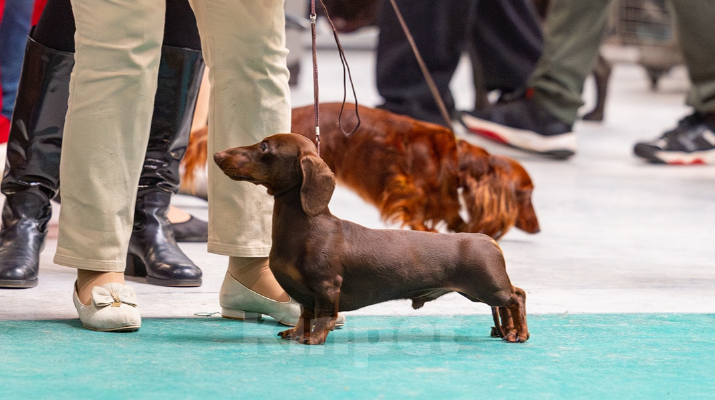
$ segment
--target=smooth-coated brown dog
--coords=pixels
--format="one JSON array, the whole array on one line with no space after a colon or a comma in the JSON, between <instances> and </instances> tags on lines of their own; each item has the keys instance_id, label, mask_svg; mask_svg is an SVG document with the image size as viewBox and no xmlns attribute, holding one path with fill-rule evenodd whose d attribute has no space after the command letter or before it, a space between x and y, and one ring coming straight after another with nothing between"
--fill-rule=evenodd
<instances>
[{"instance_id":1,"label":"smooth-coated brown dog","mask_svg":"<svg viewBox=\"0 0 715 400\"><path fill-rule=\"evenodd\" d=\"M270 268L277 280L290 296L304 307L298 326L278 334L285 339L293 339L305 344L323 344L334 326L338 311L347 311L394 299L411 299L415 309L447 293L455 291L475 302L483 302L500 310L503 339L509 342L524 342L529 338L525 308L525 291L512 285L506 271L504 257L498 244L487 235L470 233L446 234L387 229L373 230L333 216L327 207L335 187L335 176L317 153L315 145L308 139L296 134L277 134L251 146L233 148L214 154L214 161L230 179L264 185L275 199L272 233L273 244L269 257Z\"/></svg>"}]
</instances>

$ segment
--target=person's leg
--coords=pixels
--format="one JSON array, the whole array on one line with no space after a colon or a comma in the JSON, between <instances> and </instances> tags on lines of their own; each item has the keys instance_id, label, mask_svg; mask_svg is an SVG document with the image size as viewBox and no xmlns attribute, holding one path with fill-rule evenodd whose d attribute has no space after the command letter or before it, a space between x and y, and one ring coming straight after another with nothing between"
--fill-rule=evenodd
<instances>
[{"instance_id":1,"label":"person's leg","mask_svg":"<svg viewBox=\"0 0 715 400\"><path fill-rule=\"evenodd\" d=\"M99 2L87 0L71 0L77 29L75 35L75 66L71 76L69 105L66 117L60 172L62 184L62 199L56 263L107 276L111 282L122 284L124 271L129 240L132 230L133 215L138 183L149 135L162 41L165 9L165 0L119 0L111 2ZM126 329L136 325L138 315L130 298L115 297L116 286L104 285L118 307L104 307L96 302L98 287L91 288L84 273L79 272L75 300L83 325L91 329ZM117 313L127 316L120 325L112 316ZM99 311L86 313L86 309Z\"/></svg>"},{"instance_id":2,"label":"person's leg","mask_svg":"<svg viewBox=\"0 0 715 400\"><path fill-rule=\"evenodd\" d=\"M166 4L166 18L156 94L147 151L140 177L135 209L132 235L130 241L125 276L145 277L148 283L164 286L200 286L202 282L202 272L183 252L177 244L167 215L173 193L177 193L180 181L179 165L188 145L191 123L204 67L199 36L193 12L187 0L169 0Z\"/></svg>"},{"instance_id":3,"label":"person's leg","mask_svg":"<svg viewBox=\"0 0 715 400\"><path fill-rule=\"evenodd\" d=\"M30 27L31 18L33 10L33 2L25 0L6 1L0 28L0 72L0 78L2 89L2 114L7 120L11 118L21 72L23 59L23 52Z\"/></svg>"},{"instance_id":4,"label":"person's leg","mask_svg":"<svg viewBox=\"0 0 715 400\"><path fill-rule=\"evenodd\" d=\"M526 91L524 98L494 106L482 111L463 115L463 123L472 132L521 149L551 156L555 158L568 158L576 152L575 134L571 131L579 108L582 104L581 96L585 80L592 69L607 25L609 0L576 1L572 0L553 0L547 16L544 32L544 49L535 70L529 78L530 89Z\"/></svg>"},{"instance_id":5,"label":"person's leg","mask_svg":"<svg viewBox=\"0 0 715 400\"><path fill-rule=\"evenodd\" d=\"M456 0L398 0L397 4L421 54L450 113L454 111L454 101L449 89L449 85L466 45L467 18L474 1ZM445 123L390 2L385 1L379 20L380 29L376 65L376 83L379 94L384 98L384 103L379 107L396 113L439 124Z\"/></svg>"},{"instance_id":6,"label":"person's leg","mask_svg":"<svg viewBox=\"0 0 715 400\"><path fill-rule=\"evenodd\" d=\"M528 78L533 71L541 55L543 47L543 38L540 19L531 0L503 1L479 1L470 25L471 35L471 41L480 63L486 91L499 90L503 93L508 93L525 87Z\"/></svg>"},{"instance_id":7,"label":"person's leg","mask_svg":"<svg viewBox=\"0 0 715 400\"><path fill-rule=\"evenodd\" d=\"M2 229L0 233L0 287L11 288L24 288L36 286L39 267L40 253L43 247L52 210L50 200L57 195L59 188L59 171L60 155L69 87L69 79L74 63L73 48L61 42L62 32L68 32L67 26L56 26L54 35L37 34L37 29L27 41L17 100L13 112L7 152L7 160L1 188L5 198L2 214ZM71 33L74 29L72 24L67 42L73 43ZM68 21L60 15L56 21ZM72 18L71 11L67 11L70 22Z\"/></svg>"},{"instance_id":8,"label":"person's leg","mask_svg":"<svg viewBox=\"0 0 715 400\"><path fill-rule=\"evenodd\" d=\"M602 41L606 31L611 0L593 0L588 2L569 0L554 0L547 16L544 34L545 40L543 54L529 80L529 86L534 88L534 100L563 122L571 126L576 121L578 108L583 105L582 96L584 82L592 70Z\"/></svg>"},{"instance_id":9,"label":"person's leg","mask_svg":"<svg viewBox=\"0 0 715 400\"><path fill-rule=\"evenodd\" d=\"M0 287L30 287L37 284L39 258L51 213L50 199L55 197L58 191L60 154L69 87L69 78L74 62L74 41L75 25L70 0L51 0L28 41L22 88L18 100L18 109L15 115L2 190L6 197L2 230L0 234ZM171 0L167 6L167 24L164 31L164 44L160 66L159 81L151 127L150 142L141 177L135 217L138 223L130 241L132 268L127 271L132 276L147 276L153 284L191 286L199 284L201 271L185 256L172 237L171 230L179 238L174 225L167 222L163 215L178 184L178 164L188 141L188 129L196 96L196 88L201 76L200 41L194 17L187 0ZM193 236L183 239L206 239L207 226L205 222L191 218L187 223L178 225Z\"/></svg>"},{"instance_id":10,"label":"person's leg","mask_svg":"<svg viewBox=\"0 0 715 400\"><path fill-rule=\"evenodd\" d=\"M232 0L191 0L201 35L202 46L212 88L210 97L208 154L232 147L252 144L271 134L290 131L290 103L285 42L283 0L239 2ZM273 202L263 187L232 181L214 163L209 162L209 251L229 256L229 270L223 285L220 299L227 317L244 318L266 313L284 322L294 323L299 315L299 306L288 298L267 267L267 259L271 246L271 225ZM265 301L243 301L246 296L253 298L263 297Z\"/></svg>"},{"instance_id":11,"label":"person's leg","mask_svg":"<svg viewBox=\"0 0 715 400\"><path fill-rule=\"evenodd\" d=\"M166 72L158 78L167 82L158 86L157 95L161 100L155 100L155 116L152 120L152 131L157 135L167 135L170 130L174 135L163 137L171 143L167 149L172 155L168 157L179 157L183 155L182 147L188 141L189 133L185 128L184 118L189 118L196 101L193 90L183 90L176 86L176 78L180 79L187 89L196 85L200 80L203 61L186 71L190 75L176 77L168 65L177 65L177 54L195 58L200 55L201 47L194 16L187 0L170 0L167 5L163 44L169 48L172 58L162 56L160 71ZM70 0L52 0L47 4L46 9L33 31L33 39L46 47L74 54L74 37L75 27ZM186 242L207 241L207 223L196 218L171 205L169 209L168 217L177 242ZM152 164L151 160L146 160L144 171L157 167L156 163ZM174 176L175 165L167 165L171 172L162 175ZM175 113L172 117L167 112L171 110ZM183 106L186 110L180 110L178 106ZM167 100L171 103L160 104Z\"/></svg>"},{"instance_id":12,"label":"person's leg","mask_svg":"<svg viewBox=\"0 0 715 400\"><path fill-rule=\"evenodd\" d=\"M657 140L636 143L634 150L636 155L652 162L674 164L715 164L715 28L711 25L715 16L715 2L699 2L696 7L692 2L681 0L671 0L672 8L682 51L690 76L691 86L686 103L694 108L694 113L681 120L677 127L668 131Z\"/></svg>"}]
</instances>

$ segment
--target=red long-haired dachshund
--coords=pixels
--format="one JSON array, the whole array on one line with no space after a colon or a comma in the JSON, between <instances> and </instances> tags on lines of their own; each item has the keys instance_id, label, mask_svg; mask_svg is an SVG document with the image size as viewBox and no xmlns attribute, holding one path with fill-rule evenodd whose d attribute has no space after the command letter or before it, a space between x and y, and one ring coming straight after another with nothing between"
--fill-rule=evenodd
<instances>
[{"instance_id":1,"label":"red long-haired dachshund","mask_svg":"<svg viewBox=\"0 0 715 400\"><path fill-rule=\"evenodd\" d=\"M378 109L359 106L361 126L353 136L347 137L341 132L337 122L341 104L337 103L320 104L320 118L321 156L335 174L338 181L356 192L366 201L376 206L385 222L398 222L415 230L434 231L440 223L445 223L448 231L484 233L496 239L502 236L513 226L530 233L539 233L539 224L531 200L533 184L527 172L519 163L506 157L491 155L483 149L461 140L457 140L447 128ZM313 105L292 109L292 131L315 141ZM356 122L353 105L346 105L342 123L349 128ZM460 215L460 193L469 217L466 223Z\"/></svg>"},{"instance_id":2,"label":"red long-haired dachshund","mask_svg":"<svg viewBox=\"0 0 715 400\"><path fill-rule=\"evenodd\" d=\"M377 207L383 220L388 223L399 223L414 230L435 231L443 224L448 231L482 233L498 239L514 226L529 233L539 233L539 224L531 200L533 184L526 170L514 160L490 154L484 150L465 141L459 140L446 128L382 110L359 106L361 126L353 136L347 137L341 132L337 122L341 103L325 103L320 105L320 118L321 156L334 173L338 182L350 188L369 203ZM197 162L204 166L206 158L205 130L194 133L184 160L185 172L182 183L193 180L192 171ZM315 141L313 105L292 109L292 131ZM344 125L350 127L356 122L353 105L346 105L343 120ZM460 215L460 195L468 216L467 222Z\"/></svg>"}]
</instances>

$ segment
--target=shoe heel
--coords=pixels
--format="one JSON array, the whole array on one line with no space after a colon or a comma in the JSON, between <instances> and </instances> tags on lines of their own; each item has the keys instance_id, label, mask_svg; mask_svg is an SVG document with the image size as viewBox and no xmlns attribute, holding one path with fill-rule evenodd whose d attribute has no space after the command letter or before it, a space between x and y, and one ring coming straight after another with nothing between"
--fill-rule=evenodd
<instances>
[{"instance_id":1,"label":"shoe heel","mask_svg":"<svg viewBox=\"0 0 715 400\"><path fill-rule=\"evenodd\" d=\"M145 264L141 260L135 256L127 254L127 257L125 270L124 272L125 276L138 277L146 277L147 275Z\"/></svg>"},{"instance_id":2,"label":"shoe heel","mask_svg":"<svg viewBox=\"0 0 715 400\"><path fill-rule=\"evenodd\" d=\"M223 318L231 319L246 320L257 320L262 318L262 314L253 312L246 312L244 311L225 308L222 308L222 314Z\"/></svg>"}]
</instances>

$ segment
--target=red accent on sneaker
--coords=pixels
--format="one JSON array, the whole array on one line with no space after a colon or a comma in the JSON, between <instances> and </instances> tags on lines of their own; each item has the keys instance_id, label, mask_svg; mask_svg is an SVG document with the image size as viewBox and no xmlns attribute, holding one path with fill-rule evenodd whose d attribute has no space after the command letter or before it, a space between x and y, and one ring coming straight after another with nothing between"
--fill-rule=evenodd
<instances>
[{"instance_id":1,"label":"red accent on sneaker","mask_svg":"<svg viewBox=\"0 0 715 400\"><path fill-rule=\"evenodd\" d=\"M671 161L667 163L670 165L704 165L708 164L703 160L704 159L698 158L693 160L690 162L686 162L681 160Z\"/></svg>"},{"instance_id":2,"label":"red accent on sneaker","mask_svg":"<svg viewBox=\"0 0 715 400\"><path fill-rule=\"evenodd\" d=\"M471 132L492 140L500 143L509 144L507 140L506 140L496 133L488 130L479 129L473 128L468 128Z\"/></svg>"}]
</instances>

